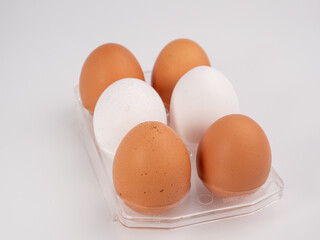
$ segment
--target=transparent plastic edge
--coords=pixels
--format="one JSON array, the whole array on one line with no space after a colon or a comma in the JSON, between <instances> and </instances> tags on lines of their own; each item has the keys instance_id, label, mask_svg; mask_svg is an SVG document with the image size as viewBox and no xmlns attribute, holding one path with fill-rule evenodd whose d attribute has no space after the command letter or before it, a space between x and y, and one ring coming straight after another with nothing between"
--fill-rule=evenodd
<instances>
[{"instance_id":1,"label":"transparent plastic edge","mask_svg":"<svg viewBox=\"0 0 320 240\"><path fill-rule=\"evenodd\" d=\"M77 102L76 105L78 117L78 122L83 141L86 147L87 152L89 156L91 164L95 173L101 189L110 214L111 220L116 222L117 218L117 213L116 209L117 209L116 200L113 193L111 184L105 171L103 165L101 161L102 157L99 151L96 147L97 146L94 142L94 138L88 130L93 127L87 125L86 116L87 118L90 112L83 112L85 111L82 105L79 97L78 86L76 86L74 90L75 90L75 94L77 98ZM107 182L109 186L107 187L103 186ZM113 196L111 201L110 196Z\"/></svg>"}]
</instances>

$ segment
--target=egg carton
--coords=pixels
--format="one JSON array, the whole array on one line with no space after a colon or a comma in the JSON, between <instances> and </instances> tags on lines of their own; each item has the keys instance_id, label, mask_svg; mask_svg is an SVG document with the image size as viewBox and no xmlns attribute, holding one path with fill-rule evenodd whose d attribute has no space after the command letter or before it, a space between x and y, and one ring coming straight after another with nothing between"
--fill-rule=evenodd
<instances>
[{"instance_id":1,"label":"egg carton","mask_svg":"<svg viewBox=\"0 0 320 240\"><path fill-rule=\"evenodd\" d=\"M143 215L131 210L117 195L113 186L112 173L112 168L113 156L107 154L100 150L94 136L92 117L90 113L82 106L79 93L79 87L76 85L75 90L80 131L85 144L94 170L101 187L103 194L110 212L112 221L117 221L127 227L138 228L147 228L170 229L234 217L241 216L255 212L262 209L281 198L283 193L284 183L273 167L271 170L268 179L256 192L238 197L220 198L211 193L203 184L197 175L196 162L196 146L187 146L190 155L191 165L191 187L186 197L181 201L179 205L168 212L153 216ZM146 82L150 83L151 76L151 72L145 72L145 76Z\"/></svg>"}]
</instances>

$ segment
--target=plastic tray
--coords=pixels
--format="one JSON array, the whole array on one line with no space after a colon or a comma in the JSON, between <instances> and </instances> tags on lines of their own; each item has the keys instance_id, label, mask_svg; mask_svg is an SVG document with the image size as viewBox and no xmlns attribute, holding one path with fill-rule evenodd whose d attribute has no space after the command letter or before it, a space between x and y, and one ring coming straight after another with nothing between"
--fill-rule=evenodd
<instances>
[{"instance_id":1,"label":"plastic tray","mask_svg":"<svg viewBox=\"0 0 320 240\"><path fill-rule=\"evenodd\" d=\"M265 207L281 198L283 192L284 184L276 171L272 168L266 183L262 186L254 193L242 196L222 199L209 192L198 177L195 162L195 147L186 146L189 150L192 168L191 185L190 191L182 202L175 208L163 214L152 216L143 215L136 212L127 207L121 199L117 195L114 189L112 179L112 166L113 156L108 155L101 151L96 143L93 131L92 121L92 117L86 109L82 106L79 94L78 85L75 89L80 129L93 167L101 187L112 217L112 221L118 221L127 227L142 228L158 228L169 229L223 219L252 213ZM146 82L150 82L150 72L145 72Z\"/></svg>"}]
</instances>

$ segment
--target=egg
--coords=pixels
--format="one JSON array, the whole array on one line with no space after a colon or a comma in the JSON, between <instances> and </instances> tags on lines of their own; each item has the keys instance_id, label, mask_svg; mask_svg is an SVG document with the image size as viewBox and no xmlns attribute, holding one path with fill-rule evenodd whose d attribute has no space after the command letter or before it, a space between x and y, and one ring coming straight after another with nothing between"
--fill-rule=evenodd
<instances>
[{"instance_id":1,"label":"egg","mask_svg":"<svg viewBox=\"0 0 320 240\"><path fill-rule=\"evenodd\" d=\"M191 40L187 39L178 39L171 42L164 47L157 58L153 68L151 81L153 86L159 94L166 106L169 110L170 101L172 92L176 84L183 74L195 67L203 65L210 66L209 60L204 50L195 42Z\"/></svg>"},{"instance_id":2,"label":"egg","mask_svg":"<svg viewBox=\"0 0 320 240\"><path fill-rule=\"evenodd\" d=\"M114 82L123 78L136 78L144 80L144 75L139 63L133 54L126 48L118 44L108 43L97 48L89 55L84 64L81 71L79 88L80 90L80 95L83 106L92 114L94 110L97 100L104 90Z\"/></svg>"},{"instance_id":3,"label":"egg","mask_svg":"<svg viewBox=\"0 0 320 240\"><path fill-rule=\"evenodd\" d=\"M110 85L101 95L96 106L93 117L93 125L95 138L101 150L113 156L122 139L128 132L132 128L140 123L147 121L159 121L166 125L167 121L166 111L163 103L160 97L154 89L147 83L138 79L130 78L125 78L117 81Z\"/></svg>"},{"instance_id":4,"label":"egg","mask_svg":"<svg viewBox=\"0 0 320 240\"><path fill-rule=\"evenodd\" d=\"M217 196L224 197L236 196L254 192L265 183L269 174L271 166L271 151L269 142L266 135L261 127L252 119L246 116L239 114L232 114L219 119L211 125L205 133L198 148L196 161L198 174L200 178L209 190Z\"/></svg>"},{"instance_id":5,"label":"egg","mask_svg":"<svg viewBox=\"0 0 320 240\"><path fill-rule=\"evenodd\" d=\"M185 142L198 144L203 134L212 123L223 116L234 113L239 113L239 104L237 96L232 85L226 77L220 72L212 67L204 66L201 66L194 68L183 75L174 88L172 95L170 109L170 124Z\"/></svg>"},{"instance_id":6,"label":"egg","mask_svg":"<svg viewBox=\"0 0 320 240\"><path fill-rule=\"evenodd\" d=\"M175 132L169 127L161 122L145 122L140 124L135 127L123 138L115 155L113 165L113 180L115 189L118 196L132 209L143 214L157 214L165 212L171 209L180 203L187 194L190 188L191 167L188 152L183 142Z\"/></svg>"}]
</instances>

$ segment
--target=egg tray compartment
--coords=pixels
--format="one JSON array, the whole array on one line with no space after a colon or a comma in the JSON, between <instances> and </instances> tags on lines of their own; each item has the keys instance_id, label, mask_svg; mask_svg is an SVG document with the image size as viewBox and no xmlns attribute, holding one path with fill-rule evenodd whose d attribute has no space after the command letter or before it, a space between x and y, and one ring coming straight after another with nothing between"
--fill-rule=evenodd
<instances>
[{"instance_id":1,"label":"egg tray compartment","mask_svg":"<svg viewBox=\"0 0 320 240\"><path fill-rule=\"evenodd\" d=\"M88 152L95 173L99 182L113 221L118 221L126 227L141 228L153 228L168 229L180 227L212 221L249 214L257 211L280 199L282 196L284 184L274 168L271 169L268 179L256 192L239 197L219 198L207 190L197 175L196 162L195 154L196 150L196 146L187 146L190 154L191 164L191 187L189 192L179 205L166 213L152 216L143 215L136 212L127 207L121 199L117 195L113 186L112 173L112 168L113 156L107 154L100 150L95 140L92 121L92 117L86 109L82 106L79 94L78 85L75 90L80 131ZM147 82L150 81L151 75L149 71L145 74Z\"/></svg>"}]
</instances>

